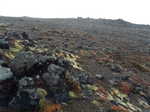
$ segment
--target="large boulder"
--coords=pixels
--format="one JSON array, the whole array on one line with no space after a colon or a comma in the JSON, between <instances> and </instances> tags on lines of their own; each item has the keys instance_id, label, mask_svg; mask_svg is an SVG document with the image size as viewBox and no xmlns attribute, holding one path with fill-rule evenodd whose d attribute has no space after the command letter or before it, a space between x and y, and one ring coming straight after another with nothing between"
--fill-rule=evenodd
<instances>
[{"instance_id":1,"label":"large boulder","mask_svg":"<svg viewBox=\"0 0 150 112\"><path fill-rule=\"evenodd\" d=\"M115 72L119 73L123 71L123 69L121 65L117 64L110 64L110 69L114 72Z\"/></svg>"},{"instance_id":2,"label":"large boulder","mask_svg":"<svg viewBox=\"0 0 150 112\"><path fill-rule=\"evenodd\" d=\"M18 89L17 94L12 100L9 104L9 106L13 107L11 108L19 109L20 111L25 110L36 110L34 109L38 108L39 102L40 99L38 95L37 90L35 87L35 84L33 78L29 77L26 77L22 78L20 81L19 79L19 84L17 85L19 85Z\"/></svg>"},{"instance_id":3,"label":"large boulder","mask_svg":"<svg viewBox=\"0 0 150 112\"><path fill-rule=\"evenodd\" d=\"M25 75L29 76L34 75L34 74L39 75L39 73L41 73L45 65L46 66L47 66L48 56L43 56L39 54L35 54L31 52L22 52L18 54L12 61L10 65L11 68L14 74L18 77L24 77Z\"/></svg>"}]
</instances>

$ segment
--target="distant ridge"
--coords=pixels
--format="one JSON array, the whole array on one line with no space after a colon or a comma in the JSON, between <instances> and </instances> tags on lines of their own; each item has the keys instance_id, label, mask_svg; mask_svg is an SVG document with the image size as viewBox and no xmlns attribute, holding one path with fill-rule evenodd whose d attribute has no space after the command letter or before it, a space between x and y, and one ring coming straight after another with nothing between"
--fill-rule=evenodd
<instances>
[{"instance_id":1,"label":"distant ridge","mask_svg":"<svg viewBox=\"0 0 150 112\"><path fill-rule=\"evenodd\" d=\"M46 20L55 20L53 19L58 20L70 20L70 19L74 20L78 20L81 21L79 20L90 21L101 21L105 23L109 23L112 22L112 24L125 24L123 25L127 24L125 25L129 24L127 25L131 24L138 25L146 26L150 26L149 24L138 24L126 21L127 20L122 19L118 18L120 19L106 19L100 18L96 19L92 18L85 18L81 17L73 18L44 18L32 17L28 16L16 17L2 16L0 16L0 20L1 18L16 19L31 19Z\"/></svg>"}]
</instances>

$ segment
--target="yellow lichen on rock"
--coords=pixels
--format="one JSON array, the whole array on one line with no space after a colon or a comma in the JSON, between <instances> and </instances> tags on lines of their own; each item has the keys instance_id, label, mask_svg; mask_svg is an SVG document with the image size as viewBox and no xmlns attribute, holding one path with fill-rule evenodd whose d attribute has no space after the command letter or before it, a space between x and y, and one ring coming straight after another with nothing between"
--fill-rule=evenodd
<instances>
[{"instance_id":1,"label":"yellow lichen on rock","mask_svg":"<svg viewBox=\"0 0 150 112\"><path fill-rule=\"evenodd\" d=\"M47 102L45 98L47 95L48 94L47 91L41 88L37 88L37 93L40 98L39 104L40 112L44 112L44 108L47 106Z\"/></svg>"},{"instance_id":2,"label":"yellow lichen on rock","mask_svg":"<svg viewBox=\"0 0 150 112\"><path fill-rule=\"evenodd\" d=\"M80 57L71 53L69 53L65 51L60 50L56 50L55 55L57 57L61 57L70 62L71 65L75 68L80 70L84 70L80 67L79 63L77 63L77 59Z\"/></svg>"},{"instance_id":3,"label":"yellow lichen on rock","mask_svg":"<svg viewBox=\"0 0 150 112\"><path fill-rule=\"evenodd\" d=\"M9 49L4 49L2 50L1 48L1 51L4 57L10 60L14 59L17 53L21 51L24 47L20 40L17 40L13 41L13 43L10 47Z\"/></svg>"}]
</instances>

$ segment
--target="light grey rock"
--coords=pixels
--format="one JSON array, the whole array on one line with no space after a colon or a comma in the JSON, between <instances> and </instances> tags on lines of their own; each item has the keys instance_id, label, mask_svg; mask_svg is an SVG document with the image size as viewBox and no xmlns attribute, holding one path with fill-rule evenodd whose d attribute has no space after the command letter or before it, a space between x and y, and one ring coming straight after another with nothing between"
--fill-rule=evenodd
<instances>
[{"instance_id":1,"label":"light grey rock","mask_svg":"<svg viewBox=\"0 0 150 112\"><path fill-rule=\"evenodd\" d=\"M103 80L104 78L104 76L100 74L96 74L96 78L99 80Z\"/></svg>"},{"instance_id":2,"label":"light grey rock","mask_svg":"<svg viewBox=\"0 0 150 112\"><path fill-rule=\"evenodd\" d=\"M8 79L12 77L13 75L13 74L9 68L7 68L0 66L0 81Z\"/></svg>"}]
</instances>

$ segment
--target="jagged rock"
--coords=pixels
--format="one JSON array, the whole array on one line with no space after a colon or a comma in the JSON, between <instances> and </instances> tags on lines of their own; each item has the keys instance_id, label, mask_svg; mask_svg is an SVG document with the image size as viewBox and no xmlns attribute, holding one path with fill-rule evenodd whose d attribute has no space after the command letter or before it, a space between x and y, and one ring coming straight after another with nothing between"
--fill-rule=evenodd
<instances>
[{"instance_id":1,"label":"jagged rock","mask_svg":"<svg viewBox=\"0 0 150 112\"><path fill-rule=\"evenodd\" d=\"M62 66L66 68L68 68L70 64L70 61L67 60L63 58L58 58L57 61L58 65Z\"/></svg>"},{"instance_id":2,"label":"jagged rock","mask_svg":"<svg viewBox=\"0 0 150 112\"><path fill-rule=\"evenodd\" d=\"M46 63L48 60L49 59L48 56L43 56L39 54L35 54L31 52L22 52L18 54L15 58L16 59L13 59L10 65L11 68L14 74L19 77L22 77L26 75L30 76L31 75L35 75L33 74L37 75L42 72L42 67L47 65Z\"/></svg>"},{"instance_id":3,"label":"jagged rock","mask_svg":"<svg viewBox=\"0 0 150 112\"><path fill-rule=\"evenodd\" d=\"M36 60L34 56L31 52L22 52L18 54L14 60L13 59L10 65L10 66L12 70L15 74L16 75L21 75L25 74L25 72L31 68L35 63L35 59Z\"/></svg>"},{"instance_id":4,"label":"jagged rock","mask_svg":"<svg viewBox=\"0 0 150 112\"><path fill-rule=\"evenodd\" d=\"M64 71L64 68L61 67L54 64L50 64L48 67L48 72L51 74L61 75Z\"/></svg>"},{"instance_id":5,"label":"jagged rock","mask_svg":"<svg viewBox=\"0 0 150 112\"><path fill-rule=\"evenodd\" d=\"M24 39L29 39L29 35L25 32L24 32L21 34Z\"/></svg>"},{"instance_id":6,"label":"jagged rock","mask_svg":"<svg viewBox=\"0 0 150 112\"><path fill-rule=\"evenodd\" d=\"M57 84L58 84L60 77L59 76L54 74L44 73L43 76L43 78L47 85L51 87Z\"/></svg>"},{"instance_id":7,"label":"jagged rock","mask_svg":"<svg viewBox=\"0 0 150 112\"><path fill-rule=\"evenodd\" d=\"M5 39L8 40L12 40L13 38L13 40L16 39L22 39L22 35L21 37L20 33L16 32L8 32L6 33L5 34ZM14 37L15 37L16 38L14 38Z\"/></svg>"},{"instance_id":8,"label":"jagged rock","mask_svg":"<svg viewBox=\"0 0 150 112\"><path fill-rule=\"evenodd\" d=\"M25 77L20 80L19 81L19 87L17 93L17 94L12 100L9 104L11 107L16 109L23 110L33 110L37 108L38 108L39 102L40 99L38 95L37 90L35 87L34 80L30 77Z\"/></svg>"},{"instance_id":9,"label":"jagged rock","mask_svg":"<svg viewBox=\"0 0 150 112\"><path fill-rule=\"evenodd\" d=\"M79 77L76 79L80 82L78 83L85 84L88 82L89 74L83 71L78 72L80 73L76 73L78 74L74 77Z\"/></svg>"},{"instance_id":10,"label":"jagged rock","mask_svg":"<svg viewBox=\"0 0 150 112\"><path fill-rule=\"evenodd\" d=\"M30 77L25 77L20 80L19 81L19 89L22 89L20 90L25 89L27 89L24 87L28 87L33 88L34 84L34 82L32 78Z\"/></svg>"},{"instance_id":11,"label":"jagged rock","mask_svg":"<svg viewBox=\"0 0 150 112\"><path fill-rule=\"evenodd\" d=\"M76 69L82 70L82 69L77 61L77 60L79 57L78 56L63 50L56 49L54 55L55 53L55 55L58 59L58 64L60 64L60 66L65 66L65 68L70 69L67 67L71 67L72 69L72 67Z\"/></svg>"},{"instance_id":12,"label":"jagged rock","mask_svg":"<svg viewBox=\"0 0 150 112\"><path fill-rule=\"evenodd\" d=\"M113 72L122 72L123 70L124 69L120 66L122 65L115 64L111 64L110 67Z\"/></svg>"},{"instance_id":13,"label":"jagged rock","mask_svg":"<svg viewBox=\"0 0 150 112\"><path fill-rule=\"evenodd\" d=\"M75 81L82 84L88 83L89 75L87 72L76 69L73 68L68 70L69 71L67 75L65 76L69 79Z\"/></svg>"},{"instance_id":14,"label":"jagged rock","mask_svg":"<svg viewBox=\"0 0 150 112\"><path fill-rule=\"evenodd\" d=\"M136 85L134 85L133 93L137 94L141 92L142 91L144 91L143 87L144 88L142 85L138 84Z\"/></svg>"},{"instance_id":15,"label":"jagged rock","mask_svg":"<svg viewBox=\"0 0 150 112\"><path fill-rule=\"evenodd\" d=\"M48 67L48 72L43 74L43 76L42 76L47 85L51 86L50 87L54 86L58 84L60 79L61 79L62 75L64 75L63 71L64 73L64 68L61 67L54 64L50 64Z\"/></svg>"},{"instance_id":16,"label":"jagged rock","mask_svg":"<svg viewBox=\"0 0 150 112\"><path fill-rule=\"evenodd\" d=\"M68 91L64 90L64 92L62 88L62 91L58 91L58 92L54 94L54 98L58 104L59 103L67 102L69 99Z\"/></svg>"}]
</instances>

